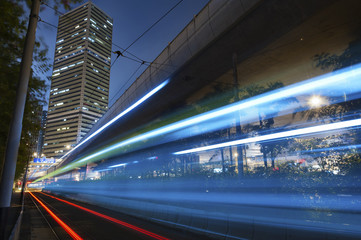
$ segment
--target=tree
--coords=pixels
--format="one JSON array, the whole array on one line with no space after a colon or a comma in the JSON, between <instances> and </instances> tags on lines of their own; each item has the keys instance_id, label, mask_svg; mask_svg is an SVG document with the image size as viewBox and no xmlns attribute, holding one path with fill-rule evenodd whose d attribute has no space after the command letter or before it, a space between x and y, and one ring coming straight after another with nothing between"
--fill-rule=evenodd
<instances>
[{"instance_id":1,"label":"tree","mask_svg":"<svg viewBox=\"0 0 361 240\"><path fill-rule=\"evenodd\" d=\"M22 54L22 48L24 44L24 37L26 30L26 22L23 18L24 11L18 2L10 1L1 1L0 6L1 13L0 18L0 92L1 96L0 103L0 124L1 128L0 133L0 141L1 169L3 165L4 154L9 127L13 112L16 95L17 82L19 78L20 61ZM40 114L42 107L45 90L45 82L37 77L33 76L29 82L29 89L25 109L23 123L22 140L20 145L16 176L17 178L21 174L28 159L33 145L33 138L37 136L38 131L40 127ZM34 60L46 63L47 59L45 56L46 51L40 49L40 45L38 42L34 54Z\"/></svg>"},{"instance_id":2,"label":"tree","mask_svg":"<svg viewBox=\"0 0 361 240\"><path fill-rule=\"evenodd\" d=\"M26 6L19 1L4 0L0 2L0 80L0 127L0 172L2 172L6 143L10 124L13 114L16 95L16 90L19 77L20 63L22 55L28 18L22 6ZM46 56L47 50L41 47L41 43L36 41L33 57L33 63L37 63L32 68L32 76L29 81L27 99L24 112L22 134L19 151L16 174L14 178L18 178L24 170L24 167L32 153L32 149L38 134L40 126L42 108L45 103L45 99L46 79L42 79L34 73L45 74L50 68L49 60ZM54 1L55 7L62 6L66 9L70 9L70 3L79 2L81 0L73 0L71 1L61 0ZM32 1L26 1L29 7Z\"/></svg>"},{"instance_id":3,"label":"tree","mask_svg":"<svg viewBox=\"0 0 361 240\"><path fill-rule=\"evenodd\" d=\"M318 120L322 122L326 119L329 121L340 121L350 119L356 119L361 117L361 100L360 96L352 96L351 99L345 93L342 100L330 98L328 99L329 103L328 105L303 112L303 116L307 116L308 121ZM344 68L353 66L361 63L361 39L360 34L361 28L355 34L356 38L350 42L347 48L339 55L327 53L323 52L314 56L313 59L315 63L315 67L321 68L323 70L329 70L336 71ZM356 168L360 168L360 164L361 154L357 151L350 150L350 154L345 158L350 160ZM350 130L349 138L355 145L360 144L361 134L360 129ZM350 90L353 86L349 86ZM345 164L349 166L352 164Z\"/></svg>"},{"instance_id":4,"label":"tree","mask_svg":"<svg viewBox=\"0 0 361 240\"><path fill-rule=\"evenodd\" d=\"M272 133L277 129L274 129L274 119L277 115L277 112L281 111L284 104L289 104L293 102L297 102L297 98L290 97L282 101L282 107L279 102L270 102L266 109L272 108L274 110L271 114L263 111L260 107L258 110L259 120L259 125L247 125L246 128L248 131L255 132L258 134L262 134L266 132L268 134ZM263 155L264 164L266 169L268 167L267 160L269 156L271 159L271 165L273 169L275 166L274 161L278 154L282 152L289 144L289 140L283 140L279 141L276 141L260 143L260 150ZM240 93L241 99L245 99L260 95L261 94L281 88L285 85L280 82L270 82L265 86L254 84L248 87L241 89Z\"/></svg>"}]
</instances>

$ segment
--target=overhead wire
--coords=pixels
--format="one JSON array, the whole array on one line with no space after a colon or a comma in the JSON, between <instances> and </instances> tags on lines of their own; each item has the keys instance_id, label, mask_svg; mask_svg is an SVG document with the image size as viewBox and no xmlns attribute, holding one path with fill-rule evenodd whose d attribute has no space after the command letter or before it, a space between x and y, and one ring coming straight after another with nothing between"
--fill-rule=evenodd
<instances>
[{"instance_id":1,"label":"overhead wire","mask_svg":"<svg viewBox=\"0 0 361 240\"><path fill-rule=\"evenodd\" d=\"M170 74L172 73L168 71L160 68L154 65L166 66L177 67L169 64L153 62L146 61L140 58L127 50L133 45L140 39L156 25L163 19L181 3L184 0L180 0L154 23L137 38L126 48L125 49L121 47L115 43L112 42L111 44L116 47L120 49L122 52L118 51L114 51L113 53L120 53L113 62L110 67L110 69L111 69L120 56L121 56L132 61L140 63L138 67L131 75L123 85L117 92L108 102L108 104L116 97L120 91L124 89L124 87L128 84L131 79L138 71L142 65L151 66L160 71L167 72L165 73ZM65 15L60 11L43 2L43 5L53 10L57 13L62 15L71 20L75 20L74 19L70 17ZM40 21L44 23L57 29L61 29L67 32L71 32L67 29L63 29L65 28L58 27L48 22L44 21L39 18L39 22ZM132 56L132 57L127 56L122 53L126 53ZM95 89L94 89L91 95L94 93Z\"/></svg>"},{"instance_id":2,"label":"overhead wire","mask_svg":"<svg viewBox=\"0 0 361 240\"><path fill-rule=\"evenodd\" d=\"M112 43L111 44L116 47L123 51L123 53L125 52L130 55L139 60L140 61L144 61L144 60L138 57L134 54L116 44L112 41ZM74 21L75 19L71 17L65 15L65 14L54 8L45 3L43 3L45 6L53 10L57 13L63 15L67 18ZM69 30L56 26L53 24L43 21L44 22L49 25L58 29L59 28L65 31L69 32ZM132 60L134 59L130 58L128 59ZM145 62L147 62L146 60Z\"/></svg>"},{"instance_id":3,"label":"overhead wire","mask_svg":"<svg viewBox=\"0 0 361 240\"><path fill-rule=\"evenodd\" d=\"M125 49L124 51L126 51L133 45L141 38L150 30L164 18L174 9L182 2L184 1L182 0L179 1L170 9L154 23L147 29L137 38L126 48Z\"/></svg>"},{"instance_id":4,"label":"overhead wire","mask_svg":"<svg viewBox=\"0 0 361 240\"><path fill-rule=\"evenodd\" d=\"M138 67L131 75L126 81L120 89L119 87L119 89L109 101L109 103L115 98L119 95L117 94L122 91L131 79L138 71L141 67L142 66L145 64L141 63Z\"/></svg>"},{"instance_id":5,"label":"overhead wire","mask_svg":"<svg viewBox=\"0 0 361 240\"><path fill-rule=\"evenodd\" d=\"M140 68L143 65L150 67L153 67L159 71L162 71L170 75L171 73L172 75L172 73L168 71L161 68L159 68L149 63L145 62L143 64L143 61L128 79L124 85L123 83L123 85L114 95L109 101L110 104L111 100L112 102L114 98L118 97L118 94L131 79ZM114 103L110 106L111 107Z\"/></svg>"},{"instance_id":6,"label":"overhead wire","mask_svg":"<svg viewBox=\"0 0 361 240\"><path fill-rule=\"evenodd\" d=\"M122 51L122 57L126 58L133 61L140 63L144 62L145 63L152 64L156 64L162 66L166 66L177 67L177 66L169 64L164 63L160 63L147 61L137 56L128 50L121 47L112 41L112 45L118 48ZM184 0L181 0L170 9L159 19L150 27L137 38L131 45L132 45L142 37L147 32L159 22L167 15ZM51 9L57 13L61 15L63 15L67 18L71 20L74 20L74 18L64 15L64 13L51 6L44 2L42 2L42 4ZM60 27L58 27L50 23L43 21L41 21L53 27L58 29L59 28L65 31L69 32L68 30ZM131 58L123 54L126 53L132 56ZM112 63L111 67L112 67L117 59L116 57L116 60ZM131 47L129 45L127 48Z\"/></svg>"}]
</instances>

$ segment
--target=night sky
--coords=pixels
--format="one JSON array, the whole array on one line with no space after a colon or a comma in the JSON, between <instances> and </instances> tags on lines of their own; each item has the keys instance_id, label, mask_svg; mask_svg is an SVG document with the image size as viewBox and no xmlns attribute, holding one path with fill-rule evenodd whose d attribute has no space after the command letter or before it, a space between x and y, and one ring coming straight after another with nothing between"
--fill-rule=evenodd
<instances>
[{"instance_id":1,"label":"night sky","mask_svg":"<svg viewBox=\"0 0 361 240\"><path fill-rule=\"evenodd\" d=\"M113 43L125 49L139 36L180 0L94 0L93 3L113 18ZM208 0L184 0L170 13L160 22L138 41L127 50L143 60L152 62L161 52L208 2ZM109 106L111 106L116 100L146 68L148 66L142 65L132 78L131 76L141 64L124 58L121 58L116 61L111 70L110 81L110 85ZM42 39L42 43L48 48L48 53L51 63L53 63L54 52L56 36L56 29L44 23L38 22L37 38ZM57 26L58 22L58 16L52 8L42 5L40 14L40 18L44 21ZM50 76L53 71L49 71L45 76ZM65 13L66 10L59 8L60 12ZM120 50L113 45L113 51ZM112 56L112 64L115 59L114 53ZM84 2L73 6L76 7L86 2ZM48 5L53 6L51 2Z\"/></svg>"}]
</instances>

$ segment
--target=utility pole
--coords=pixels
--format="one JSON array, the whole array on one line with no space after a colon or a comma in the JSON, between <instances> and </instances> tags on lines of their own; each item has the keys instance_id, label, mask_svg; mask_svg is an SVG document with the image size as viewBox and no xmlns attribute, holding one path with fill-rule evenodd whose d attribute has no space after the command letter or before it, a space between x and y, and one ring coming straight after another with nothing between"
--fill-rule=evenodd
<instances>
[{"instance_id":1,"label":"utility pole","mask_svg":"<svg viewBox=\"0 0 361 240\"><path fill-rule=\"evenodd\" d=\"M29 156L26 167L25 173L23 177L22 189L21 192L20 203L21 205L24 201L24 192L26 187L27 177L29 166L30 160L32 156Z\"/></svg>"},{"instance_id":2,"label":"utility pole","mask_svg":"<svg viewBox=\"0 0 361 240\"><path fill-rule=\"evenodd\" d=\"M20 69L19 79L16 97L15 107L12 120L10 126L10 130L8 136L6 148L4 165L0 185L0 206L1 212L7 212L11 202L12 189L15 173L16 165L22 130L22 123L29 81L31 70L32 60L35 41L35 34L37 25L40 6L40 0L32 0L31 12L29 18L29 22L28 26Z\"/></svg>"},{"instance_id":3,"label":"utility pole","mask_svg":"<svg viewBox=\"0 0 361 240\"><path fill-rule=\"evenodd\" d=\"M237 102L240 100L238 94L238 81L237 62L237 54L235 53L234 52L232 57L233 69L233 74L234 86L233 91L234 89L235 102ZM243 176L243 151L242 146L237 145L238 163L238 172L239 176ZM241 135L241 128L240 123L238 123L240 120L240 116L238 112L235 113L236 127L236 135L237 137Z\"/></svg>"}]
</instances>

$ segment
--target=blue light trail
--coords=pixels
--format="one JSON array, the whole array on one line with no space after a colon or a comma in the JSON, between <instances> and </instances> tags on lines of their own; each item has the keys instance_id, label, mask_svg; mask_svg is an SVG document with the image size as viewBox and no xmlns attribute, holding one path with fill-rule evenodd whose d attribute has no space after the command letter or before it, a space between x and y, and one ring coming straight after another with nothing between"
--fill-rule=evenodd
<instances>
[{"instance_id":1,"label":"blue light trail","mask_svg":"<svg viewBox=\"0 0 361 240\"><path fill-rule=\"evenodd\" d=\"M166 80L144 96L132 105L105 124L93 133L88 137L81 142L72 149L62 156L60 159L63 159L72 152L79 147L97 135L116 121L134 109L141 104L160 90L165 86L168 84L169 80Z\"/></svg>"},{"instance_id":2,"label":"blue light trail","mask_svg":"<svg viewBox=\"0 0 361 240\"><path fill-rule=\"evenodd\" d=\"M204 151L216 149L226 147L244 144L256 142L260 142L269 140L280 139L290 137L300 136L328 131L338 130L351 127L357 127L361 125L361 119L352 120L334 123L321 125L293 130L276 133L249 138L232 141L217 144L201 147L180 151L174 153L175 155L179 155L191 153Z\"/></svg>"}]
</instances>

